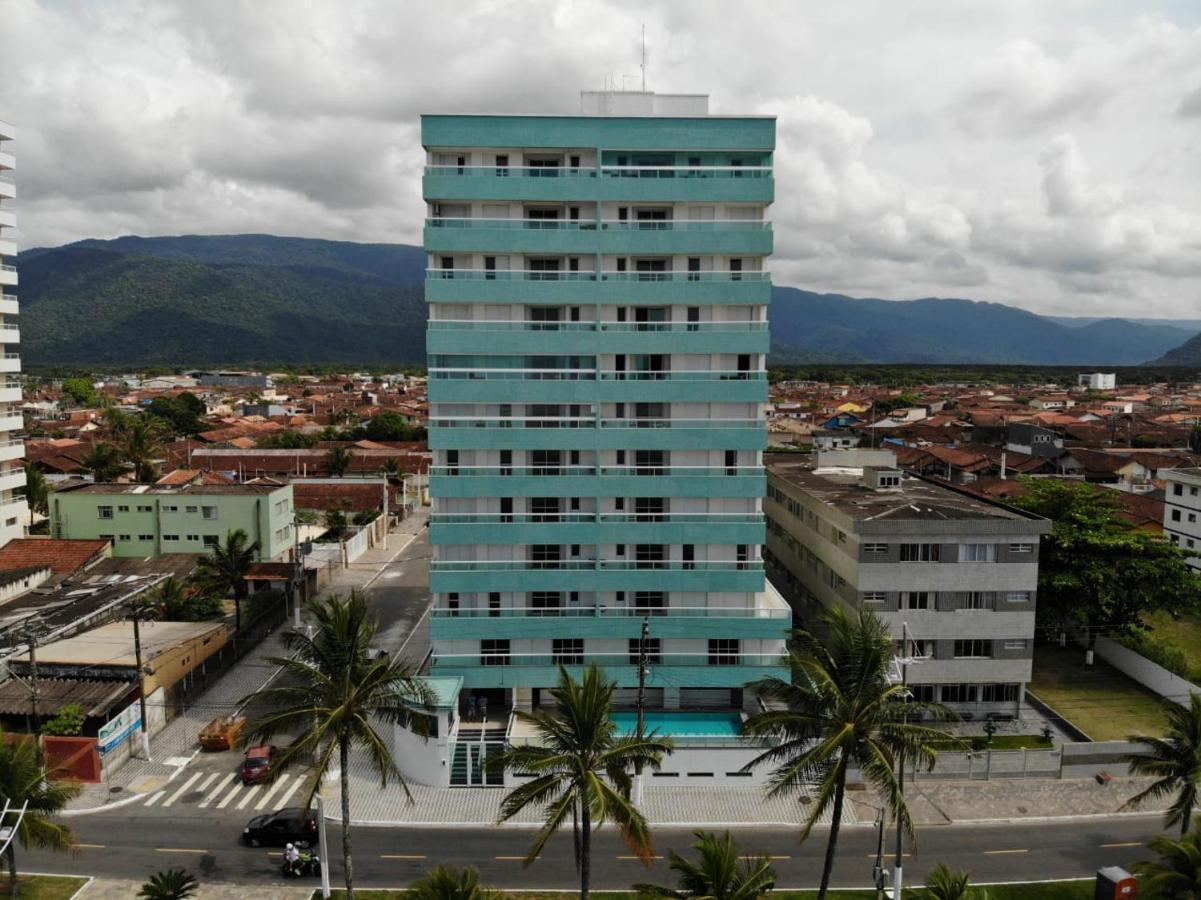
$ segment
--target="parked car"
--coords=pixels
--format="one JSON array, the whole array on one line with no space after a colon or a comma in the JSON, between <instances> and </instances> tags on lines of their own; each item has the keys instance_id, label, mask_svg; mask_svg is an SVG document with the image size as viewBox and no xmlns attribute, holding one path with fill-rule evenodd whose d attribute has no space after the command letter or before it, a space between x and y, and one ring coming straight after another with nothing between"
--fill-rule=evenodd
<instances>
[{"instance_id":1,"label":"parked car","mask_svg":"<svg viewBox=\"0 0 1201 900\"><path fill-rule=\"evenodd\" d=\"M317 821L315 812L310 811L306 813L300 808L284 808L273 813L257 816L250 820L243 831L243 841L251 847L270 846L283 846L288 843L292 843L304 849L317 844Z\"/></svg>"},{"instance_id":2,"label":"parked car","mask_svg":"<svg viewBox=\"0 0 1201 900\"><path fill-rule=\"evenodd\" d=\"M228 750L233 748L246 723L245 717L236 715L219 716L206 725L199 733L199 742L205 750L214 751Z\"/></svg>"},{"instance_id":3,"label":"parked car","mask_svg":"<svg viewBox=\"0 0 1201 900\"><path fill-rule=\"evenodd\" d=\"M271 780L272 774L271 766L278 753L278 748L274 745L259 745L247 749L241 768L241 778L244 785L248 785L260 783Z\"/></svg>"}]
</instances>

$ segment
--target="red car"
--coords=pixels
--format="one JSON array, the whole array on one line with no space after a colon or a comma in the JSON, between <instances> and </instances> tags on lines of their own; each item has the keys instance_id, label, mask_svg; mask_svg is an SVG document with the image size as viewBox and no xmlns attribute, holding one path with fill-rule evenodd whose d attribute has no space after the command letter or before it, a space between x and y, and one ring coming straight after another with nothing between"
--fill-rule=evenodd
<instances>
[{"instance_id":1,"label":"red car","mask_svg":"<svg viewBox=\"0 0 1201 900\"><path fill-rule=\"evenodd\" d=\"M272 778L271 766L277 755L279 749L273 745L261 745L247 749L241 768L241 778L244 785L256 784L268 781Z\"/></svg>"}]
</instances>

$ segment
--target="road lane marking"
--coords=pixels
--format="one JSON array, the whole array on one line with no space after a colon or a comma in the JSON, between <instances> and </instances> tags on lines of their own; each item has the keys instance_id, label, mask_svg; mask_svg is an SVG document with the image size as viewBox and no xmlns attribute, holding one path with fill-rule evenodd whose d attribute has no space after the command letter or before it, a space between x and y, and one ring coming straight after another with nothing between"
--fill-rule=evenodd
<instances>
[{"instance_id":1,"label":"road lane marking","mask_svg":"<svg viewBox=\"0 0 1201 900\"><path fill-rule=\"evenodd\" d=\"M620 855L616 857L619 860L632 860L641 861L642 858L634 855ZM656 860L660 860L665 858L659 855L654 855L649 858Z\"/></svg>"},{"instance_id":2,"label":"road lane marking","mask_svg":"<svg viewBox=\"0 0 1201 900\"><path fill-rule=\"evenodd\" d=\"M286 774L278 777L267 792L266 791L254 808L259 811L263 810L270 801L272 795L282 787L286 783L290 776Z\"/></svg>"},{"instance_id":3,"label":"road lane marking","mask_svg":"<svg viewBox=\"0 0 1201 900\"><path fill-rule=\"evenodd\" d=\"M996 850L982 851L986 855L1024 854L1029 853L1029 849L1004 849L1002 850Z\"/></svg>"},{"instance_id":4,"label":"road lane marking","mask_svg":"<svg viewBox=\"0 0 1201 900\"><path fill-rule=\"evenodd\" d=\"M257 784L250 787L246 794L242 798L235 808L241 810L245 808L252 798L254 798L262 786Z\"/></svg>"},{"instance_id":5,"label":"road lane marking","mask_svg":"<svg viewBox=\"0 0 1201 900\"><path fill-rule=\"evenodd\" d=\"M215 800L234 777L233 772L225 776L212 790L199 805L200 808L206 808Z\"/></svg>"},{"instance_id":6,"label":"road lane marking","mask_svg":"<svg viewBox=\"0 0 1201 900\"><path fill-rule=\"evenodd\" d=\"M388 854L381 854L380 859L409 860L424 860L428 857L424 855L389 854Z\"/></svg>"},{"instance_id":7,"label":"road lane marking","mask_svg":"<svg viewBox=\"0 0 1201 900\"><path fill-rule=\"evenodd\" d=\"M279 808L284 808L292 797L300 787L303 781L302 777L298 775L287 792L280 797L277 802Z\"/></svg>"},{"instance_id":8,"label":"road lane marking","mask_svg":"<svg viewBox=\"0 0 1201 900\"><path fill-rule=\"evenodd\" d=\"M1131 841L1129 842L1106 843L1099 845L1103 848L1109 849L1114 848L1120 848L1141 847L1145 845L1140 841Z\"/></svg>"},{"instance_id":9,"label":"road lane marking","mask_svg":"<svg viewBox=\"0 0 1201 900\"><path fill-rule=\"evenodd\" d=\"M205 849L185 848L155 848L156 852L171 853L202 854L208 853L209 851Z\"/></svg>"},{"instance_id":10,"label":"road lane marking","mask_svg":"<svg viewBox=\"0 0 1201 900\"><path fill-rule=\"evenodd\" d=\"M241 790L242 785L236 783L234 786L219 804L218 803L217 809L224 809L238 794Z\"/></svg>"},{"instance_id":11,"label":"road lane marking","mask_svg":"<svg viewBox=\"0 0 1201 900\"><path fill-rule=\"evenodd\" d=\"M895 853L887 853L883 855L886 861L889 859L895 859ZM876 853L870 853L869 854L865 854L865 858L872 859L876 859ZM903 857L908 857L912 855L907 852L902 854Z\"/></svg>"},{"instance_id":12,"label":"road lane marking","mask_svg":"<svg viewBox=\"0 0 1201 900\"><path fill-rule=\"evenodd\" d=\"M107 846L103 844L87 843L74 843L70 846L74 849L103 849Z\"/></svg>"},{"instance_id":13,"label":"road lane marking","mask_svg":"<svg viewBox=\"0 0 1201 900\"><path fill-rule=\"evenodd\" d=\"M525 861L526 857L524 856L517 856L497 855L494 859L504 861ZM535 857L535 861L541 857Z\"/></svg>"},{"instance_id":14,"label":"road lane marking","mask_svg":"<svg viewBox=\"0 0 1201 900\"><path fill-rule=\"evenodd\" d=\"M196 790L203 793L218 776L221 773L215 772L205 778L203 782L196 786Z\"/></svg>"},{"instance_id":15,"label":"road lane marking","mask_svg":"<svg viewBox=\"0 0 1201 900\"><path fill-rule=\"evenodd\" d=\"M164 808L169 807L181 796L188 791L192 784L196 782L201 777L203 773L197 772L191 776L167 799L161 804Z\"/></svg>"},{"instance_id":16,"label":"road lane marking","mask_svg":"<svg viewBox=\"0 0 1201 900\"><path fill-rule=\"evenodd\" d=\"M166 791L159 791L148 798L144 805L147 806L152 806L165 795Z\"/></svg>"}]
</instances>

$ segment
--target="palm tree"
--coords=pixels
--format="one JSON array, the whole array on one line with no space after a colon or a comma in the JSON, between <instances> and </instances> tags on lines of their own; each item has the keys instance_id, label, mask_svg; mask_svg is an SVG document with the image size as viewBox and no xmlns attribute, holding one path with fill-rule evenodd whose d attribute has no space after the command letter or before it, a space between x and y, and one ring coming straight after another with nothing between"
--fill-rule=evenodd
<instances>
[{"instance_id":1,"label":"palm tree","mask_svg":"<svg viewBox=\"0 0 1201 900\"><path fill-rule=\"evenodd\" d=\"M1147 845L1159 858L1153 861L1144 861L1136 863L1131 867L1134 873L1140 876L1140 894L1148 898L1161 898L1165 900L1195 900L1201 896L1201 831L1193 831L1178 838L1162 835L1151 839Z\"/></svg>"},{"instance_id":2,"label":"palm tree","mask_svg":"<svg viewBox=\"0 0 1201 900\"><path fill-rule=\"evenodd\" d=\"M171 869L164 872L158 872L142 885L137 897L146 900L185 900L195 894L199 887L199 881L188 872L182 869Z\"/></svg>"},{"instance_id":3,"label":"palm tree","mask_svg":"<svg viewBox=\"0 0 1201 900\"><path fill-rule=\"evenodd\" d=\"M515 712L516 716L534 727L540 738L538 745L513 746L501 754L497 764L534 776L503 798L500 821L508 821L528 806L545 807L546 818L525 859L527 866L539 856L551 836L570 818L572 822L576 860L580 874L581 900L588 899L590 884L590 857L592 829L610 820L617 824L634 853L649 861L651 853L649 827L643 815L630 800L633 768L639 764L657 769L664 755L672 751L671 742L651 736L619 736L612 715L612 699L615 683L604 680L598 667L591 665L579 683L561 666L559 686L549 692L557 704L554 711Z\"/></svg>"},{"instance_id":4,"label":"palm tree","mask_svg":"<svg viewBox=\"0 0 1201 900\"><path fill-rule=\"evenodd\" d=\"M173 576L169 576L148 592L148 602L160 620L183 622L192 620L191 600L186 591L185 584Z\"/></svg>"},{"instance_id":5,"label":"palm tree","mask_svg":"<svg viewBox=\"0 0 1201 900\"><path fill-rule=\"evenodd\" d=\"M48 515L49 486L42 472L32 462L27 462L24 467L26 482L24 490L24 494L27 500L30 516L30 526L33 526L34 514Z\"/></svg>"},{"instance_id":6,"label":"palm tree","mask_svg":"<svg viewBox=\"0 0 1201 900\"><path fill-rule=\"evenodd\" d=\"M1128 739L1147 748L1147 752L1126 754L1122 760L1128 764L1131 774L1156 778L1150 786L1127 801L1122 808L1136 807L1149 798L1159 798L1175 793L1175 798L1165 813L1165 828L1180 824L1181 836L1188 833L1193 813L1198 804L1198 787L1201 782L1201 694L1190 693L1188 708L1173 703L1168 705L1168 725L1165 736L1131 735Z\"/></svg>"},{"instance_id":7,"label":"palm tree","mask_svg":"<svg viewBox=\"0 0 1201 900\"><path fill-rule=\"evenodd\" d=\"M13 841L9 843L7 851L11 896L18 897L17 869L15 848L18 841L22 847L65 851L71 849L73 838L70 828L52 820L52 816L62 811L70 800L82 790L78 782L67 780L53 780L63 772L47 769L41 761L36 739L10 739L0 731L0 806L6 800L16 809L28 803ZM4 824L12 825L11 819Z\"/></svg>"},{"instance_id":8,"label":"palm tree","mask_svg":"<svg viewBox=\"0 0 1201 900\"><path fill-rule=\"evenodd\" d=\"M81 465L92 473L95 482L113 482L125 471L118 449L113 444L106 442L99 442L94 444L89 452L82 461Z\"/></svg>"},{"instance_id":9,"label":"palm tree","mask_svg":"<svg viewBox=\"0 0 1201 900\"><path fill-rule=\"evenodd\" d=\"M135 481L142 482L152 482L156 475L154 460L164 452L164 442L167 432L166 426L161 419L147 415L140 415L135 417L126 417L117 432L119 450L122 457L133 469Z\"/></svg>"},{"instance_id":10,"label":"palm tree","mask_svg":"<svg viewBox=\"0 0 1201 900\"><path fill-rule=\"evenodd\" d=\"M334 477L344 477L352 464L352 454L350 448L338 446L330 449L326 455L325 460L330 475Z\"/></svg>"},{"instance_id":11,"label":"palm tree","mask_svg":"<svg viewBox=\"0 0 1201 900\"><path fill-rule=\"evenodd\" d=\"M634 887L640 894L649 897L699 898L706 900L754 900L773 890L777 876L767 856L741 856L736 842L727 830L721 837L697 829L694 833L698 841L693 845L698 854L698 860L695 864L673 851L669 851L669 867L678 873L679 889L674 889L655 885L639 884Z\"/></svg>"},{"instance_id":12,"label":"palm tree","mask_svg":"<svg viewBox=\"0 0 1201 900\"><path fill-rule=\"evenodd\" d=\"M408 900L500 900L504 895L500 892L482 887L478 871L472 867L459 870L440 865L409 886L407 894Z\"/></svg>"},{"instance_id":13,"label":"palm tree","mask_svg":"<svg viewBox=\"0 0 1201 900\"><path fill-rule=\"evenodd\" d=\"M403 470L400 461L397 457L387 457L384 461L381 467L381 473L387 476L399 476Z\"/></svg>"},{"instance_id":14,"label":"palm tree","mask_svg":"<svg viewBox=\"0 0 1201 900\"><path fill-rule=\"evenodd\" d=\"M385 657L371 658L370 651L379 626L364 595L353 591L347 599L333 595L308 604L315 628L310 636L295 630L285 633L282 646L289 655L266 660L282 670L281 677L269 687L247 697L264 711L247 729L246 741L266 742L278 734L297 735L280 752L277 762L279 768L314 759L304 805L308 808L331 767L340 773L343 865L348 900L354 898L350 814L350 750L362 749L384 788L394 778L408 794L407 786L394 761L386 738L377 731L378 724L423 728L424 715L413 710L429 704L429 691L405 664Z\"/></svg>"},{"instance_id":15,"label":"palm tree","mask_svg":"<svg viewBox=\"0 0 1201 900\"><path fill-rule=\"evenodd\" d=\"M896 775L897 754L934 766L934 745L948 741L948 734L906 719L919 714L945 720L954 716L939 704L906 702L907 688L888 679L894 652L886 624L867 609L852 617L837 607L822 619L824 629L821 637L804 630L796 632L790 657L792 681L769 677L750 686L764 697L778 702L780 707L756 714L743 724L746 736L779 740L747 766L766 762L777 765L770 778L769 797L785 793L807 794L814 782L818 789L800 839L806 840L820 817L829 810L832 815L818 900L824 900L828 891L842 818L848 769L857 769L880 796L886 797L901 826L912 837L912 821Z\"/></svg>"},{"instance_id":16,"label":"palm tree","mask_svg":"<svg viewBox=\"0 0 1201 900\"><path fill-rule=\"evenodd\" d=\"M197 564L196 581L205 589L224 592L226 596L232 595L235 601L235 631L241 631L241 603L246 595L246 574L257 558L261 546L257 541L248 545L249 538L244 530L236 529L227 532L224 545L218 544L212 548L209 556L200 558Z\"/></svg>"},{"instance_id":17,"label":"palm tree","mask_svg":"<svg viewBox=\"0 0 1201 900\"><path fill-rule=\"evenodd\" d=\"M930 871L926 881L926 895L932 900L968 900L969 895L970 875L967 871L953 870L943 863L939 863Z\"/></svg>"}]
</instances>

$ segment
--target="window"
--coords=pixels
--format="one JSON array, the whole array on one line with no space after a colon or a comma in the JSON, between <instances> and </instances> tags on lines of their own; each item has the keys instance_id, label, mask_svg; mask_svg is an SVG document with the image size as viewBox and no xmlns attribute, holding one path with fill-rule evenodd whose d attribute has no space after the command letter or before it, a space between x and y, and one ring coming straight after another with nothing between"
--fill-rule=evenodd
<instances>
[{"instance_id":1,"label":"window","mask_svg":"<svg viewBox=\"0 0 1201 900\"><path fill-rule=\"evenodd\" d=\"M966 610L983 610L992 609L993 605L993 598L991 593L987 592L967 592L964 596L963 602L960 608Z\"/></svg>"},{"instance_id":2,"label":"window","mask_svg":"<svg viewBox=\"0 0 1201 900\"><path fill-rule=\"evenodd\" d=\"M981 692L981 701L986 702L1013 702L1018 700L1020 687L1018 684L1008 683L1010 684L985 684L980 686Z\"/></svg>"},{"instance_id":3,"label":"window","mask_svg":"<svg viewBox=\"0 0 1201 900\"><path fill-rule=\"evenodd\" d=\"M165 505L161 507L163 512L173 513L178 512L178 505Z\"/></svg>"},{"instance_id":4,"label":"window","mask_svg":"<svg viewBox=\"0 0 1201 900\"><path fill-rule=\"evenodd\" d=\"M185 506L185 512L189 514L194 514L198 511L198 507L194 505Z\"/></svg>"},{"instance_id":5,"label":"window","mask_svg":"<svg viewBox=\"0 0 1201 900\"><path fill-rule=\"evenodd\" d=\"M186 540L190 542L197 542L200 540L200 536L197 534L186 534Z\"/></svg>"},{"instance_id":6,"label":"window","mask_svg":"<svg viewBox=\"0 0 1201 900\"><path fill-rule=\"evenodd\" d=\"M153 507L150 505L138 505L135 510L140 513L148 513L153 512Z\"/></svg>"},{"instance_id":7,"label":"window","mask_svg":"<svg viewBox=\"0 0 1201 900\"><path fill-rule=\"evenodd\" d=\"M179 542L179 534L163 534L163 542Z\"/></svg>"},{"instance_id":8,"label":"window","mask_svg":"<svg viewBox=\"0 0 1201 900\"><path fill-rule=\"evenodd\" d=\"M214 520L218 518L218 508L215 506L201 506L202 514L202 518L210 520Z\"/></svg>"},{"instance_id":9,"label":"window","mask_svg":"<svg viewBox=\"0 0 1201 900\"><path fill-rule=\"evenodd\" d=\"M215 535L203 535L203 545L207 548L214 548L219 546L219 536Z\"/></svg>"},{"instance_id":10,"label":"window","mask_svg":"<svg viewBox=\"0 0 1201 900\"><path fill-rule=\"evenodd\" d=\"M871 555L886 554L888 551L888 544L882 543L868 543L863 546L865 554Z\"/></svg>"},{"instance_id":11,"label":"window","mask_svg":"<svg viewBox=\"0 0 1201 900\"><path fill-rule=\"evenodd\" d=\"M874 591L870 592L864 592L862 595L863 602L876 604L881 603L885 603L887 600L887 593L880 591Z\"/></svg>"},{"instance_id":12,"label":"window","mask_svg":"<svg viewBox=\"0 0 1201 900\"><path fill-rule=\"evenodd\" d=\"M480 666L492 666L507 665L510 660L510 641L506 639L481 639L480 644Z\"/></svg>"},{"instance_id":13,"label":"window","mask_svg":"<svg viewBox=\"0 0 1201 900\"><path fill-rule=\"evenodd\" d=\"M709 639L708 644L708 665L738 665L740 657L740 639Z\"/></svg>"},{"instance_id":14,"label":"window","mask_svg":"<svg viewBox=\"0 0 1201 900\"><path fill-rule=\"evenodd\" d=\"M1183 496L1183 485L1176 483L1173 486L1173 494L1177 496Z\"/></svg>"},{"instance_id":15,"label":"window","mask_svg":"<svg viewBox=\"0 0 1201 900\"><path fill-rule=\"evenodd\" d=\"M102 540L107 540L111 541L115 539L115 536L112 534L100 534L99 537Z\"/></svg>"},{"instance_id":16,"label":"window","mask_svg":"<svg viewBox=\"0 0 1201 900\"><path fill-rule=\"evenodd\" d=\"M932 684L915 684L909 686L910 699L917 702L922 702L929 703L936 702L936 692L937 686Z\"/></svg>"},{"instance_id":17,"label":"window","mask_svg":"<svg viewBox=\"0 0 1201 900\"><path fill-rule=\"evenodd\" d=\"M901 597L900 608L904 610L925 610L930 608L931 592L902 592Z\"/></svg>"},{"instance_id":18,"label":"window","mask_svg":"<svg viewBox=\"0 0 1201 900\"><path fill-rule=\"evenodd\" d=\"M940 545L931 543L902 543L900 547L900 558L902 562L937 562L940 558Z\"/></svg>"},{"instance_id":19,"label":"window","mask_svg":"<svg viewBox=\"0 0 1201 900\"><path fill-rule=\"evenodd\" d=\"M564 665L583 665L584 640L579 638L552 639L552 660L555 664Z\"/></svg>"},{"instance_id":20,"label":"window","mask_svg":"<svg viewBox=\"0 0 1201 900\"><path fill-rule=\"evenodd\" d=\"M993 544L959 544L959 562L996 562L997 545Z\"/></svg>"},{"instance_id":21,"label":"window","mask_svg":"<svg viewBox=\"0 0 1201 900\"><path fill-rule=\"evenodd\" d=\"M116 508L118 512L129 512L130 507L127 505L120 505Z\"/></svg>"},{"instance_id":22,"label":"window","mask_svg":"<svg viewBox=\"0 0 1201 900\"><path fill-rule=\"evenodd\" d=\"M977 696L977 685L971 684L943 684L941 688L941 700L945 703L969 703L976 702Z\"/></svg>"},{"instance_id":23,"label":"window","mask_svg":"<svg viewBox=\"0 0 1201 900\"><path fill-rule=\"evenodd\" d=\"M154 534L141 534L138 536L138 540L144 542L150 542L154 540Z\"/></svg>"},{"instance_id":24,"label":"window","mask_svg":"<svg viewBox=\"0 0 1201 900\"><path fill-rule=\"evenodd\" d=\"M648 665L660 665L662 660L661 638L646 638L646 661ZM628 642L628 649L629 665L638 666L640 662L640 649L641 639L632 637Z\"/></svg>"},{"instance_id":25,"label":"window","mask_svg":"<svg viewBox=\"0 0 1201 900\"><path fill-rule=\"evenodd\" d=\"M501 594L498 592L490 592L488 595L488 608L490 617L499 617L501 610Z\"/></svg>"},{"instance_id":26,"label":"window","mask_svg":"<svg viewBox=\"0 0 1201 900\"><path fill-rule=\"evenodd\" d=\"M634 614L640 616L665 615L667 606L667 592L655 591L634 591Z\"/></svg>"},{"instance_id":27,"label":"window","mask_svg":"<svg viewBox=\"0 0 1201 900\"><path fill-rule=\"evenodd\" d=\"M954 647L953 654L955 658L991 658L991 641L984 639L961 639L954 641Z\"/></svg>"},{"instance_id":28,"label":"window","mask_svg":"<svg viewBox=\"0 0 1201 900\"><path fill-rule=\"evenodd\" d=\"M530 597L530 604L531 608L530 615L535 616L558 616L562 603L562 596L560 592L531 592Z\"/></svg>"},{"instance_id":29,"label":"window","mask_svg":"<svg viewBox=\"0 0 1201 900\"><path fill-rule=\"evenodd\" d=\"M1003 643L1004 650L1025 650L1027 646L1027 639L1006 639Z\"/></svg>"},{"instance_id":30,"label":"window","mask_svg":"<svg viewBox=\"0 0 1201 900\"><path fill-rule=\"evenodd\" d=\"M131 540L131 534L122 534L118 536L118 540L123 542L127 542Z\"/></svg>"},{"instance_id":31,"label":"window","mask_svg":"<svg viewBox=\"0 0 1201 900\"><path fill-rule=\"evenodd\" d=\"M1009 552L1015 554L1028 554L1033 552L1034 546L1030 543L1011 543L1009 546Z\"/></svg>"},{"instance_id":32,"label":"window","mask_svg":"<svg viewBox=\"0 0 1201 900\"><path fill-rule=\"evenodd\" d=\"M1011 603L1029 603L1031 599L1031 592L1027 591L1006 592L1006 602Z\"/></svg>"},{"instance_id":33,"label":"window","mask_svg":"<svg viewBox=\"0 0 1201 900\"><path fill-rule=\"evenodd\" d=\"M1181 511L1177 509L1171 509L1171 521L1177 522L1181 521ZM111 512L110 515L111 518Z\"/></svg>"},{"instance_id":34,"label":"window","mask_svg":"<svg viewBox=\"0 0 1201 900\"><path fill-rule=\"evenodd\" d=\"M114 508L110 505L106 505L104 506L98 506L97 509L98 518L108 520L114 519Z\"/></svg>"}]
</instances>

